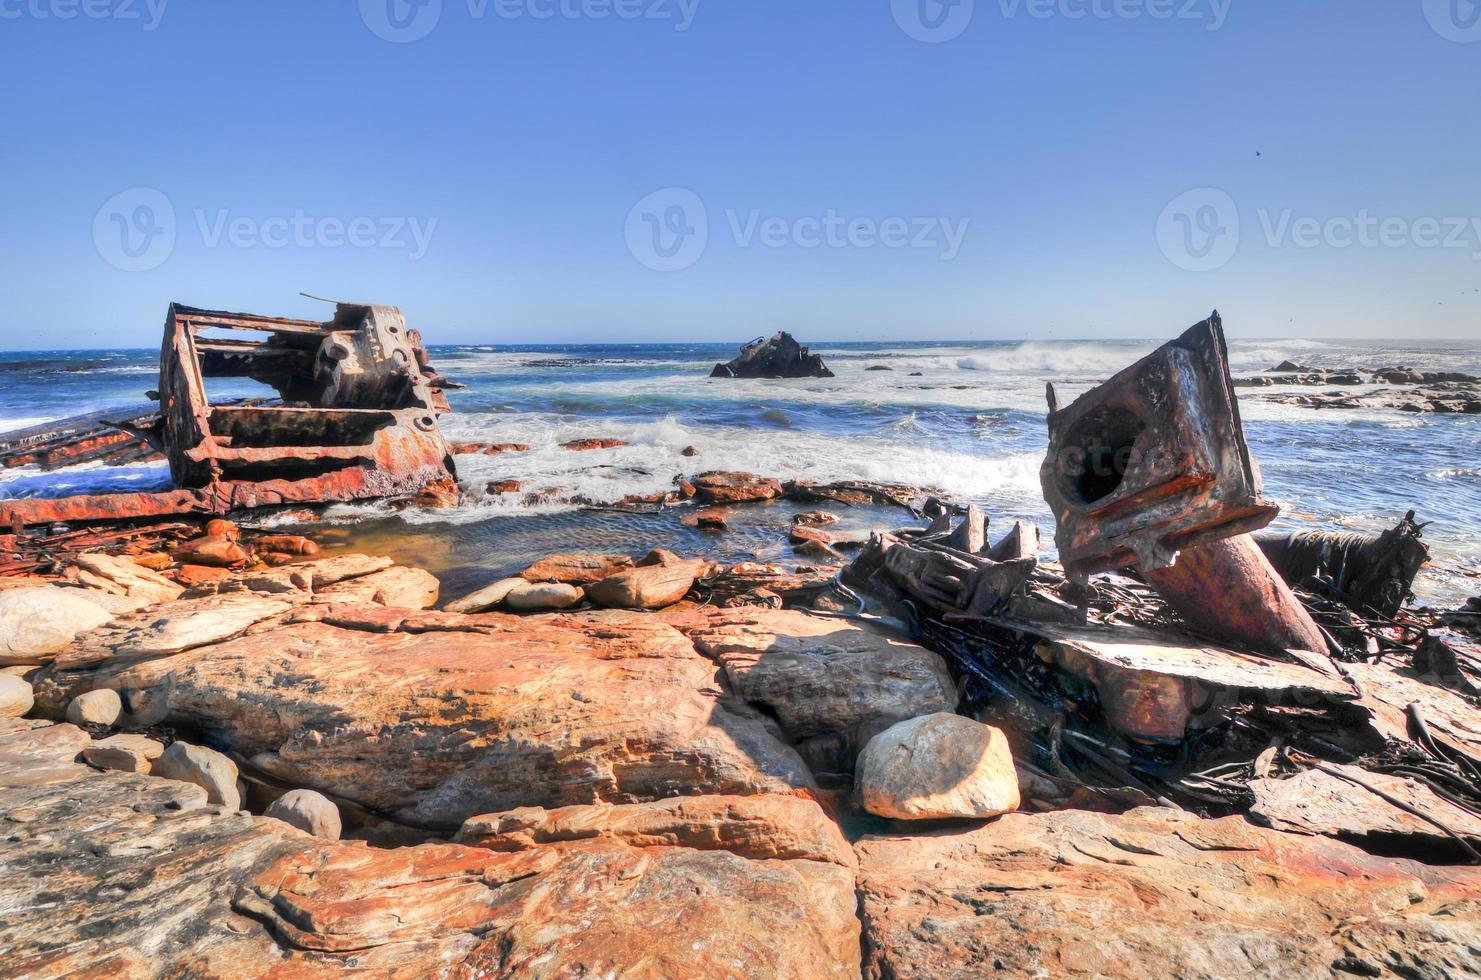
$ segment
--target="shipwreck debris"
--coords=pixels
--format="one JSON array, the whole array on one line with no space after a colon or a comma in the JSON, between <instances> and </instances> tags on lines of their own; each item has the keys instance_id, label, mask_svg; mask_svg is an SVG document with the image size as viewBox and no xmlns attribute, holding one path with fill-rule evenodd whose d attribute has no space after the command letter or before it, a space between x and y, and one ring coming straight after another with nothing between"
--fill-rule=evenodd
<instances>
[{"instance_id":1,"label":"shipwreck debris","mask_svg":"<svg viewBox=\"0 0 1481 980\"><path fill-rule=\"evenodd\" d=\"M147 441L129 430L133 427L146 425L156 417L157 411L151 404L130 408L104 410L6 433L0 440L0 468L8 469L35 464L43 472L85 463L102 463L113 466L159 459L161 454Z\"/></svg>"},{"instance_id":2,"label":"shipwreck debris","mask_svg":"<svg viewBox=\"0 0 1481 980\"><path fill-rule=\"evenodd\" d=\"M1393 617L1411 596L1416 575L1429 558L1429 548L1421 539L1424 525L1417 523L1412 510L1395 527L1380 534L1322 531L1305 531L1289 534L1256 534L1256 541L1277 572L1290 584L1338 602L1358 613Z\"/></svg>"},{"instance_id":3,"label":"shipwreck debris","mask_svg":"<svg viewBox=\"0 0 1481 980\"><path fill-rule=\"evenodd\" d=\"M1093 573L1135 564L1191 625L1226 643L1278 655L1289 648L1321 652L1328 649L1320 630L1247 534L1272 521L1279 509L1260 497L1260 479L1246 444L1229 371L1221 319L1215 314L1062 409L1051 384L1048 391L1050 448L1040 475L1044 494L1057 519L1056 540L1067 573L1080 582Z\"/></svg>"},{"instance_id":4,"label":"shipwreck debris","mask_svg":"<svg viewBox=\"0 0 1481 980\"><path fill-rule=\"evenodd\" d=\"M729 362L717 364L711 374L711 378L754 378L777 379L804 378L831 378L835 375L828 369L819 355L810 353L808 348L799 344L790 333L782 331L769 338L758 338L743 347L740 354Z\"/></svg>"},{"instance_id":5,"label":"shipwreck debris","mask_svg":"<svg viewBox=\"0 0 1481 980\"><path fill-rule=\"evenodd\" d=\"M338 302L334 319L322 322L198 309L175 303L169 307L161 353L157 417L145 422L123 419L108 423L119 437L96 450L138 442L167 458L176 489L155 493L123 493L0 502L0 523L15 527L72 521L131 519L194 513L223 514L234 510L289 503L341 501L405 495L456 476L451 449L439 430L438 416L450 410L443 390L449 383L434 370L417 331L408 329L399 308ZM248 378L278 390L278 403L213 404L205 380L215 378ZM267 334L265 339L244 339L236 333Z\"/></svg>"}]
</instances>

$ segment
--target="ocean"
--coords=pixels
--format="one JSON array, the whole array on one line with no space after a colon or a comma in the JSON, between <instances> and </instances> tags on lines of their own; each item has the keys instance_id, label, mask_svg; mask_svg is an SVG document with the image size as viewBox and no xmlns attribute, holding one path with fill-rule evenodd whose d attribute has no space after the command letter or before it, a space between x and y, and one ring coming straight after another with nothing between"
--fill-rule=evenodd
<instances>
[{"instance_id":1,"label":"ocean","mask_svg":"<svg viewBox=\"0 0 1481 980\"><path fill-rule=\"evenodd\" d=\"M394 513L382 503L331 507L317 532L341 549L381 550L432 568L452 595L556 550L612 550L640 553L656 545L727 559L786 560L785 526L796 506L743 508L730 535L710 535L684 528L671 516L584 510L576 499L610 501L671 488L677 475L709 469L741 469L785 479L862 479L933 487L984 508L999 533L1018 518L1040 523L1051 546L1053 524L1037 481L1046 443L1044 382L1054 381L1064 402L1159 346L1156 341L813 344L837 376L829 380L710 380L711 366L734 356L739 344L512 346L443 346L430 349L438 369L467 388L449 393L453 412L442 421L449 439L528 443L529 453L458 457L460 481L476 492L495 480L519 480L525 491L558 490L547 501L528 503L523 494L483 495L457 510ZM1258 389L1241 389L1241 408L1251 452L1264 473L1265 494L1283 508L1277 527L1382 530L1415 508L1434 555L1416 590L1423 601L1449 603L1481 591L1481 416L1407 414L1388 410L1319 410L1264 402ZM0 432L98 409L138 405L155 382L157 350L0 353ZM1234 375L1255 374L1287 359L1312 367L1407 367L1481 374L1481 343L1230 341ZM44 474L30 467L0 472L0 498L167 487L164 465L119 467L83 466ZM901 511L856 507L843 513L844 528L895 527L909 518ZM560 443L591 436L622 439L624 448L581 453L560 449ZM236 380L207 384L215 398L272 394L271 390ZM700 456L680 455L691 444Z\"/></svg>"}]
</instances>

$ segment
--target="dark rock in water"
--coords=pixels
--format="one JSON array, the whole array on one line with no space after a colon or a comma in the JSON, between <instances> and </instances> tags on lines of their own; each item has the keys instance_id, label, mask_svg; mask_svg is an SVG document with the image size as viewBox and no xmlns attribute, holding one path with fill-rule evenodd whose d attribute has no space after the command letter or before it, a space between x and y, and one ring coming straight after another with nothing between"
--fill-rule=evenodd
<instances>
[{"instance_id":1,"label":"dark rock in water","mask_svg":"<svg viewBox=\"0 0 1481 980\"><path fill-rule=\"evenodd\" d=\"M869 371L893 371L893 368L883 365L871 365L864 370Z\"/></svg>"},{"instance_id":2,"label":"dark rock in water","mask_svg":"<svg viewBox=\"0 0 1481 980\"><path fill-rule=\"evenodd\" d=\"M761 420L770 424L786 427L791 427L793 423L789 415L781 409L774 408L769 409L762 413Z\"/></svg>"},{"instance_id":3,"label":"dark rock in water","mask_svg":"<svg viewBox=\"0 0 1481 980\"><path fill-rule=\"evenodd\" d=\"M830 378L835 376L826 366L819 355L811 354L808 348L801 345L788 333L783 331L768 339L759 339L743 347L740 356L725 364L717 364L710 377L717 378Z\"/></svg>"},{"instance_id":4,"label":"dark rock in water","mask_svg":"<svg viewBox=\"0 0 1481 980\"><path fill-rule=\"evenodd\" d=\"M1312 370L1306 367L1300 366L1289 360L1284 360L1278 365L1268 370L1272 373L1281 373L1294 372L1307 373Z\"/></svg>"}]
</instances>

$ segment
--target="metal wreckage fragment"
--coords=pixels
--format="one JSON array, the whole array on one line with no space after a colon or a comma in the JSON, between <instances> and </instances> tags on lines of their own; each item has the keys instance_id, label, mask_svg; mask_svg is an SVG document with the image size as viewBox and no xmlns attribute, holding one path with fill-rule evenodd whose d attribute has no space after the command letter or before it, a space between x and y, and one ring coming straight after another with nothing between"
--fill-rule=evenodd
<instances>
[{"instance_id":1,"label":"metal wreckage fragment","mask_svg":"<svg viewBox=\"0 0 1481 980\"><path fill-rule=\"evenodd\" d=\"M176 303L169 307L161 349L157 416L126 412L110 422L98 414L17 434L0 447L0 463L101 461L124 462L159 454L166 457L176 489L152 493L121 493L0 501L0 526L15 528L73 521L116 520L186 514L215 514L281 504L342 501L408 495L434 482L456 478L451 449L439 430L438 417L449 410L444 391L450 384L433 369L418 332L408 328L398 307L337 302L334 319L324 322L197 309ZM279 400L213 403L207 392L206 379L247 378L277 389Z\"/></svg>"},{"instance_id":2,"label":"metal wreckage fragment","mask_svg":"<svg viewBox=\"0 0 1481 980\"><path fill-rule=\"evenodd\" d=\"M1040 477L1044 494L1057 519L1056 542L1067 574L1081 583L1094 573L1135 565L1188 624L1214 638L1242 648L1278 655L1292 649L1324 654L1329 647L1321 631L1249 534L1271 522L1279 508L1260 497L1261 480L1246 444L1230 374L1221 321L1217 313L1063 408L1051 384L1048 389L1050 446Z\"/></svg>"}]
</instances>

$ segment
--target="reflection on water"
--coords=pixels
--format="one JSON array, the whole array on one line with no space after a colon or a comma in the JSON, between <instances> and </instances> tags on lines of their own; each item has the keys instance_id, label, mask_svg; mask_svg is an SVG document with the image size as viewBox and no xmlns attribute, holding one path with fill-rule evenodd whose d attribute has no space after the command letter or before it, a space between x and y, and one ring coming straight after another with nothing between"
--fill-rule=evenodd
<instances>
[{"instance_id":1,"label":"reflection on water","mask_svg":"<svg viewBox=\"0 0 1481 980\"><path fill-rule=\"evenodd\" d=\"M840 521L826 529L846 537L865 538L871 529L891 530L906 525L919 526L905 510L872 506L814 505L774 502L736 506L726 509L731 531L720 533L702 532L683 525L679 519L695 509L683 506L656 513L589 511L499 517L476 523L420 523L410 527L398 517L371 518L349 526L307 525L281 528L284 532L306 534L319 542L327 553L361 552L391 556L399 562L425 568L440 578L444 598L454 598L502 577L512 575L545 556L557 553L612 553L641 557L654 547L728 563L753 560L793 565L815 563L794 555L787 537L793 514L824 509L839 516Z\"/></svg>"}]
</instances>

